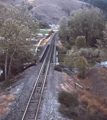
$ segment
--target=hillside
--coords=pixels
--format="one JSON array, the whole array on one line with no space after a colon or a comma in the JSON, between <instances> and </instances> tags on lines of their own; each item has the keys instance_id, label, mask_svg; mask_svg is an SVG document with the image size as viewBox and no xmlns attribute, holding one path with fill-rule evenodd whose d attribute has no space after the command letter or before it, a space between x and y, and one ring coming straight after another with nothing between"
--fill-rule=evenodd
<instances>
[{"instance_id":1,"label":"hillside","mask_svg":"<svg viewBox=\"0 0 107 120\"><path fill-rule=\"evenodd\" d=\"M22 4L26 4L28 7L30 11L33 15L36 18L40 21L49 23L53 24L52 23L58 24L59 21L62 16L65 16L69 18L70 14L72 10L76 10L80 8L83 8L88 6L88 4L81 1L75 0L1 0L2 2L2 3L15 5L20 3Z\"/></svg>"},{"instance_id":2,"label":"hillside","mask_svg":"<svg viewBox=\"0 0 107 120\"><path fill-rule=\"evenodd\" d=\"M89 3L96 7L97 7L106 12L107 12L107 0L79 0L81 1Z\"/></svg>"}]
</instances>

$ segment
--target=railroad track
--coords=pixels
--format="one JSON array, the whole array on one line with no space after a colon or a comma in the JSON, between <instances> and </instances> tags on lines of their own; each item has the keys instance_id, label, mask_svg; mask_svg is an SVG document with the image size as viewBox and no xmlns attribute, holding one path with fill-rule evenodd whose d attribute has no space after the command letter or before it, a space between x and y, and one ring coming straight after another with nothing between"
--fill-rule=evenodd
<instances>
[{"instance_id":1,"label":"railroad track","mask_svg":"<svg viewBox=\"0 0 107 120\"><path fill-rule=\"evenodd\" d=\"M49 69L50 64L51 62L55 62L55 54L56 48L55 41L57 33L54 33L50 40L50 45L49 43L46 51L43 56L42 58L41 56L41 62L43 62L43 64L42 65L39 73L34 86L31 93L25 109L21 120L37 120L38 118L39 111L41 103L43 93L46 81L47 76Z\"/></svg>"}]
</instances>

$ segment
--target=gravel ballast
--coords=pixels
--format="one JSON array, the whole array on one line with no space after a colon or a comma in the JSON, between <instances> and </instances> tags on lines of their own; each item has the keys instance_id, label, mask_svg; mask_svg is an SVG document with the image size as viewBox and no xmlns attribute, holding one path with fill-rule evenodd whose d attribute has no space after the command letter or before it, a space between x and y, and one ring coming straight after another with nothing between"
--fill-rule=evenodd
<instances>
[{"instance_id":1,"label":"gravel ballast","mask_svg":"<svg viewBox=\"0 0 107 120\"><path fill-rule=\"evenodd\" d=\"M25 107L25 106L27 102L32 89L38 75L41 65L41 63L38 63L37 65L30 68L25 71L24 72L24 78L21 79L17 81L14 85L15 87L16 85L16 87L20 85L21 87L23 84L23 88L21 88L21 90L17 96L16 98L17 98L14 102L14 103L10 109L10 111L4 115L4 116L0 118L0 120L21 120L21 118L23 114ZM14 94L15 96L15 93Z\"/></svg>"},{"instance_id":2,"label":"gravel ballast","mask_svg":"<svg viewBox=\"0 0 107 120\"><path fill-rule=\"evenodd\" d=\"M61 90L60 85L60 84L64 82L62 78L64 74L63 72L59 72L54 70L54 64L52 64L51 63L50 68L47 80L46 89L44 92L44 94L42 103L41 112L40 110L41 114L39 116L39 120L69 120L69 119L62 116L58 111L58 109L60 105L60 103L58 103L58 92Z\"/></svg>"}]
</instances>

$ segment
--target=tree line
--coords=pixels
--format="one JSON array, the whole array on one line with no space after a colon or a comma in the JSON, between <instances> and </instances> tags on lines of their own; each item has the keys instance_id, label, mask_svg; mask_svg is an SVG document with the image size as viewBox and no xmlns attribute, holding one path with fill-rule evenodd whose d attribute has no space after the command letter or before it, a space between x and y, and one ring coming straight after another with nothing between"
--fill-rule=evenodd
<instances>
[{"instance_id":1,"label":"tree line","mask_svg":"<svg viewBox=\"0 0 107 120\"><path fill-rule=\"evenodd\" d=\"M96 46L97 42L97 39L102 40L104 36L103 33L103 32L105 29L106 20L105 16L102 11L96 9L92 7L93 8L80 9L76 11L72 11L71 14L70 19L66 18L67 17L62 17L59 23L60 25L59 31L58 33L60 38L69 42L70 42L71 39L75 39L79 36L85 36L86 40L87 47L88 46Z\"/></svg>"},{"instance_id":2,"label":"tree line","mask_svg":"<svg viewBox=\"0 0 107 120\"><path fill-rule=\"evenodd\" d=\"M96 8L91 7L91 8L82 9L74 11L71 12L71 14L70 19L66 18L67 17L62 17L59 23L60 25L58 33L60 39L65 47L65 50L67 51L66 56L64 60L64 64L71 70L76 67L78 71L78 77L84 78L86 69L88 69L88 61L92 60L93 64L95 62L107 61L107 25L106 18L102 11ZM68 46L67 48L65 44L69 44L69 48Z\"/></svg>"},{"instance_id":3,"label":"tree line","mask_svg":"<svg viewBox=\"0 0 107 120\"><path fill-rule=\"evenodd\" d=\"M79 0L85 2L86 2L95 6L106 12L107 12L107 1L105 0Z\"/></svg>"},{"instance_id":4,"label":"tree line","mask_svg":"<svg viewBox=\"0 0 107 120\"><path fill-rule=\"evenodd\" d=\"M0 39L0 66L3 70L3 80L4 78L6 82L7 81L11 78L10 77L14 75L20 71L21 71L22 67L25 62L29 62L32 58L32 55L30 51L31 45L30 47L31 39L30 40L32 32L36 33L39 27L38 25L38 21L34 19L33 18L31 14L29 12L26 6L22 5L17 5L19 6L9 6L8 8L4 8L0 9L0 37L1 35L2 39Z\"/></svg>"}]
</instances>

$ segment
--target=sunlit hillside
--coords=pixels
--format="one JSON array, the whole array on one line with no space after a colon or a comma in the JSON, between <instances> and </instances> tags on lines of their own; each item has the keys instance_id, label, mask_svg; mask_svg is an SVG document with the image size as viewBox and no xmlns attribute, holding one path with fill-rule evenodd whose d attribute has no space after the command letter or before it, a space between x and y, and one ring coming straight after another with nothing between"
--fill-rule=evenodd
<instances>
[{"instance_id":1,"label":"sunlit hillside","mask_svg":"<svg viewBox=\"0 0 107 120\"><path fill-rule=\"evenodd\" d=\"M2 3L15 5L21 3L19 4L24 4L28 6L29 10L33 15L36 18L40 21L50 23L55 23L55 24L59 23L60 18L63 16L69 17L72 10L76 10L80 8L89 7L89 5L88 4L78 0L1 0L2 2Z\"/></svg>"}]
</instances>

